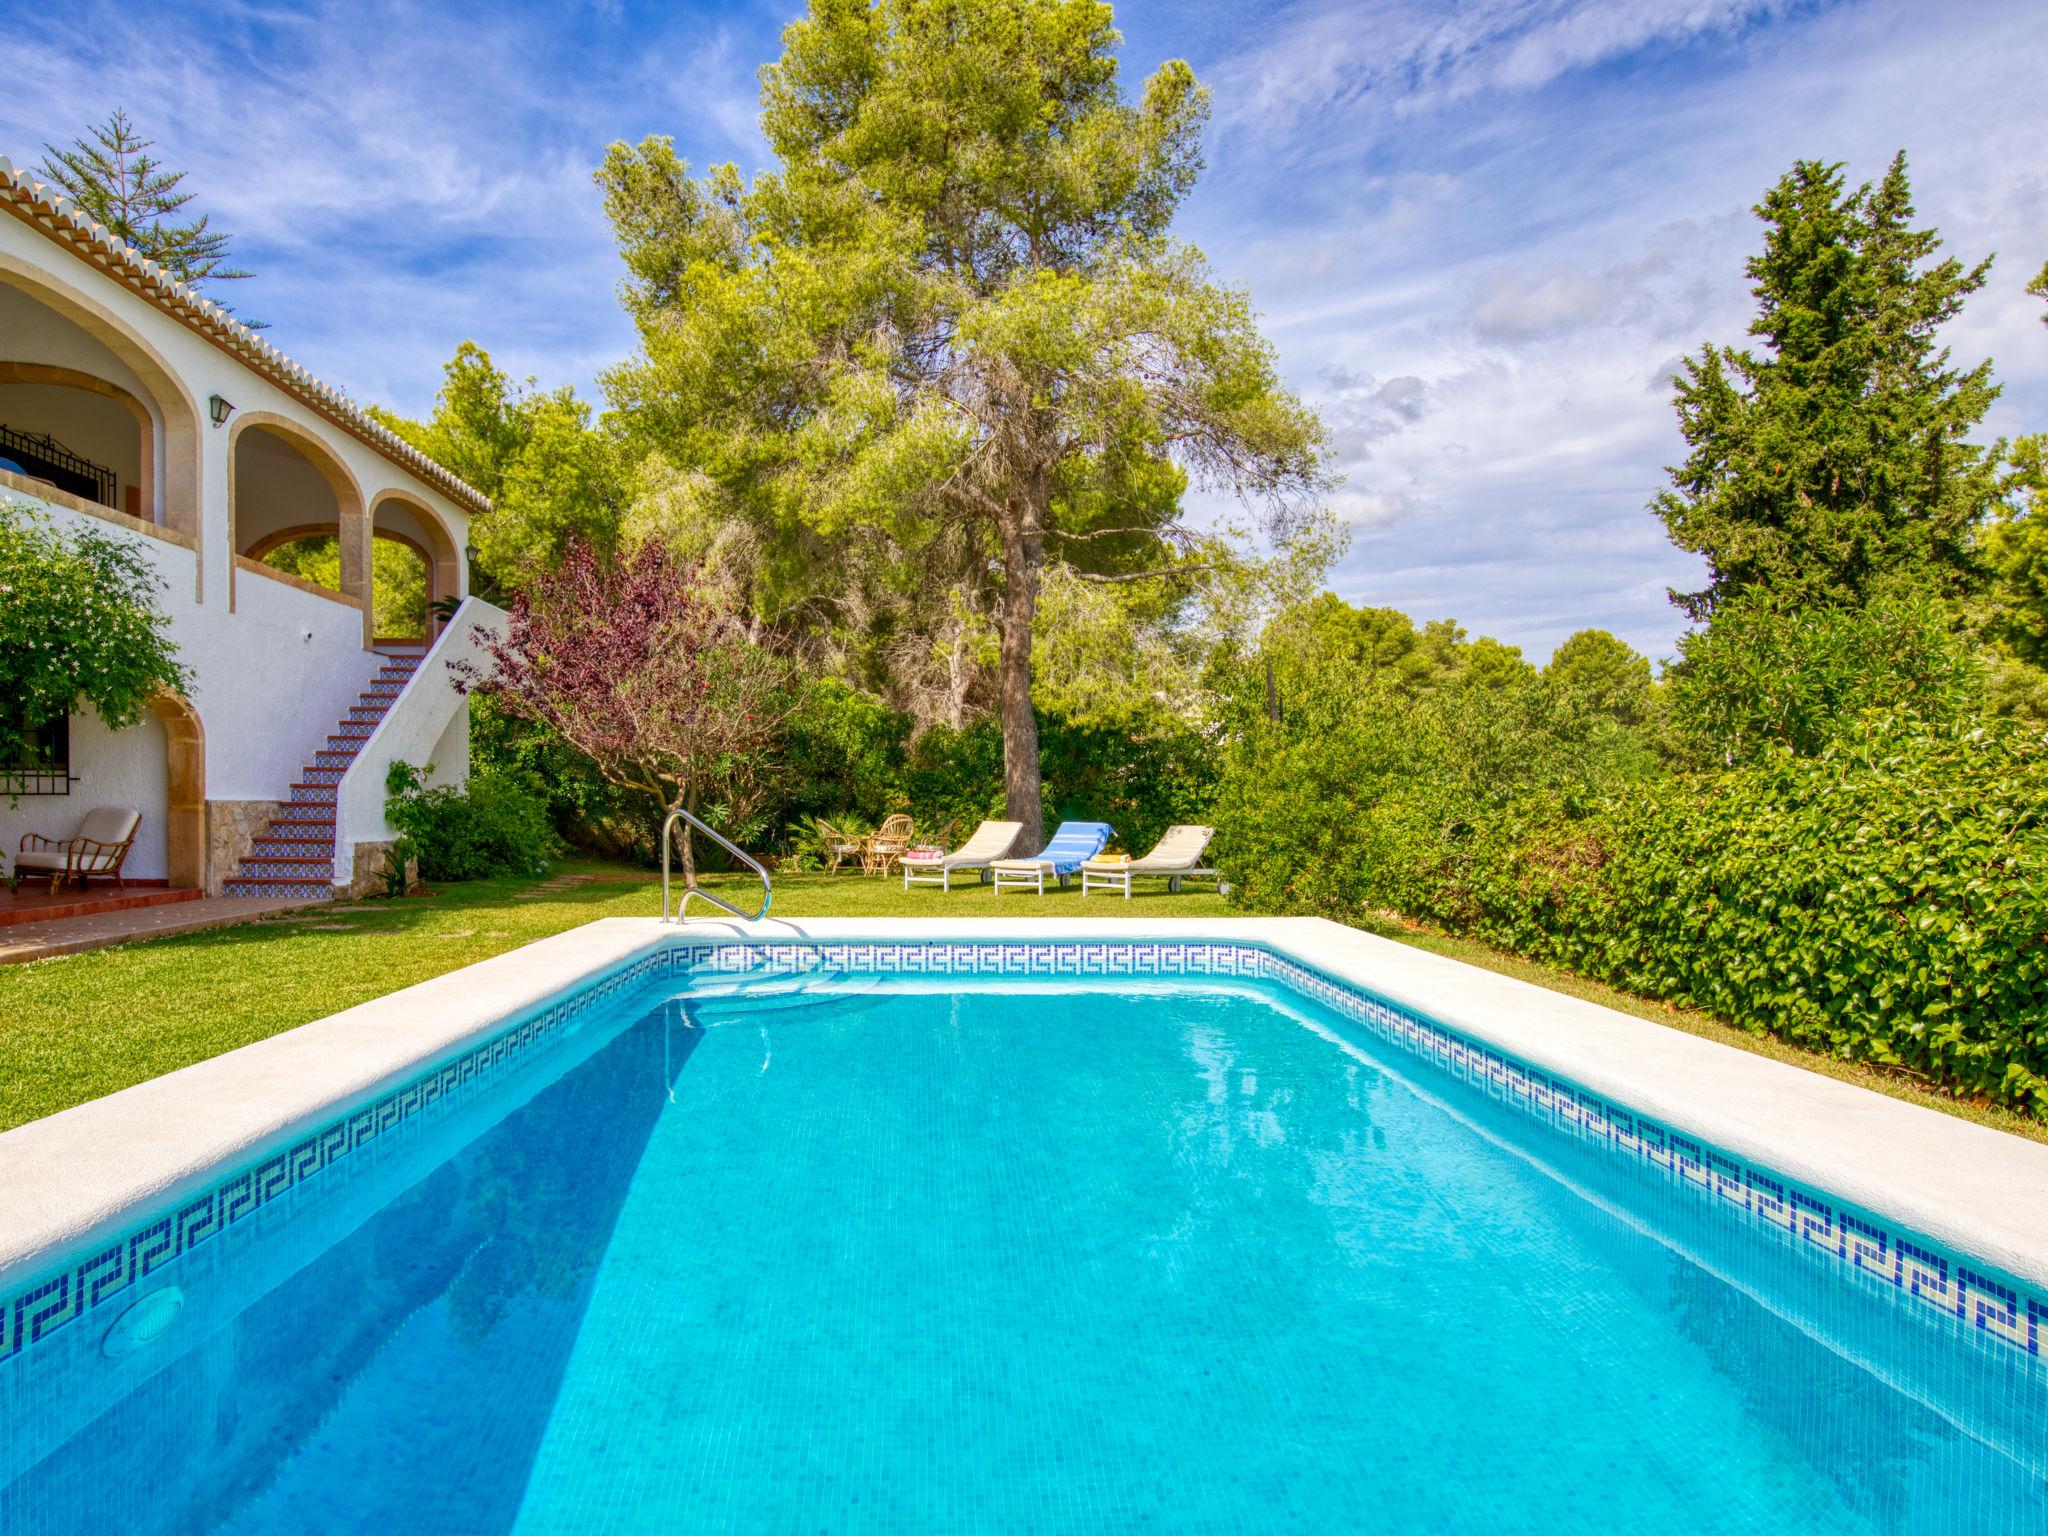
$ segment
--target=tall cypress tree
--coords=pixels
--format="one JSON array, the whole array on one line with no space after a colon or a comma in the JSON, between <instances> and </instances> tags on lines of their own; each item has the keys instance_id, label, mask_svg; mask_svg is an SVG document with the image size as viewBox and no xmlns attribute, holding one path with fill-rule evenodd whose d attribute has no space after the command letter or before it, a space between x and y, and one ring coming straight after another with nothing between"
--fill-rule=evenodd
<instances>
[{"instance_id":1,"label":"tall cypress tree","mask_svg":"<svg viewBox=\"0 0 2048 1536\"><path fill-rule=\"evenodd\" d=\"M1786 604L1861 602L1877 582L1905 576L1948 594L1970 590L1982 581L1972 536L2000 495L1997 452L1967 440L1997 394L1988 359L1967 370L1953 368L1936 332L1986 280L1990 258L1966 270L1955 258L1937 260L1939 232L1917 228L1903 151L1878 185L1846 190L1841 165L1799 161L1754 209L1766 226L1763 249L1746 264L1759 307L1749 333L1762 344L1755 350L1705 345L1676 386L1675 403L1690 454L1652 505L1679 546L1707 557L1709 586L1672 599L1694 620L1705 620L1728 598L1759 589Z\"/></svg>"}]
</instances>

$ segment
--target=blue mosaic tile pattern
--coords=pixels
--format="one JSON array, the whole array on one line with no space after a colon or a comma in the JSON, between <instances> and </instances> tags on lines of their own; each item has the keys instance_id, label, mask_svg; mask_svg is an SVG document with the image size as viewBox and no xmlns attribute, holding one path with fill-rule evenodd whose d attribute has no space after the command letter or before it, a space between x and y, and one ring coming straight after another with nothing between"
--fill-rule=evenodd
<instances>
[{"instance_id":1,"label":"blue mosaic tile pattern","mask_svg":"<svg viewBox=\"0 0 2048 1536\"><path fill-rule=\"evenodd\" d=\"M1459 1078L1484 1085L1492 1096L1700 1194L1721 1209L1761 1224L1786 1242L1835 1262L1845 1276L1881 1285L2003 1347L2039 1359L2048 1322L2048 1298L1986 1274L1984 1265L1895 1233L1871 1218L1841 1208L1831 1196L1808 1190L1407 1010L1265 948L1213 943L1131 942L1051 944L945 944L699 945L674 947L672 965L685 972L838 970L1088 977L1200 974L1277 980Z\"/></svg>"},{"instance_id":2,"label":"blue mosaic tile pattern","mask_svg":"<svg viewBox=\"0 0 2048 1536\"><path fill-rule=\"evenodd\" d=\"M169 1259L202 1243L449 1094L469 1091L504 1065L552 1037L568 1021L652 974L701 975L819 971L1072 977L1212 976L1274 981L1318 1002L1425 1061L1568 1134L1695 1194L1709 1206L1758 1226L1805 1254L1832 1263L1839 1274L1951 1321L2001 1354L2040 1360L2048 1298L1984 1272L1984 1266L1903 1235L1817 1191L1802 1188L1377 997L1262 947L1238 944L1145 941L1042 943L674 943L646 955L434 1071L248 1169L60 1273L0 1301L0 1362L8 1359L131 1287Z\"/></svg>"},{"instance_id":3,"label":"blue mosaic tile pattern","mask_svg":"<svg viewBox=\"0 0 2048 1536\"><path fill-rule=\"evenodd\" d=\"M661 968L665 958L658 952L642 957L407 1084L186 1201L183 1205L27 1289L0 1299L0 1363L7 1360L132 1288L166 1263L247 1218L439 1102L484 1087L501 1069L557 1036L565 1026Z\"/></svg>"}]
</instances>

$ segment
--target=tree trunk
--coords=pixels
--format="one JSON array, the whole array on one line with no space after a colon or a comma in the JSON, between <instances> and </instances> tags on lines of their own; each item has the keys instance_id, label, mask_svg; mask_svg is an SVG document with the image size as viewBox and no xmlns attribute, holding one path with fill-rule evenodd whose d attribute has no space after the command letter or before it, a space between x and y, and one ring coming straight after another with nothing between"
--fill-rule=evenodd
<instances>
[{"instance_id":1,"label":"tree trunk","mask_svg":"<svg viewBox=\"0 0 2048 1536\"><path fill-rule=\"evenodd\" d=\"M947 650L947 670L946 723L956 731L963 730L966 722L966 707L970 676L968 650L970 627L967 612L956 612L952 622L951 637ZM966 598L963 594L956 597L956 602L964 603Z\"/></svg>"},{"instance_id":2,"label":"tree trunk","mask_svg":"<svg viewBox=\"0 0 2048 1536\"><path fill-rule=\"evenodd\" d=\"M998 618L1000 642L1000 709L1003 734L1006 818L1024 824L1016 846L1019 853L1034 853L1045 845L1038 733L1031 697L1031 643L1043 550L1040 491L1047 489L1035 481L1028 496L1006 498L1001 523L1004 578Z\"/></svg>"},{"instance_id":3,"label":"tree trunk","mask_svg":"<svg viewBox=\"0 0 2048 1536\"><path fill-rule=\"evenodd\" d=\"M698 883L694 858L693 828L687 820L677 822L676 832L679 837L683 884L685 889L694 888ZM693 798L686 789L679 791L670 811L687 808L694 812L695 807L688 802Z\"/></svg>"}]
</instances>

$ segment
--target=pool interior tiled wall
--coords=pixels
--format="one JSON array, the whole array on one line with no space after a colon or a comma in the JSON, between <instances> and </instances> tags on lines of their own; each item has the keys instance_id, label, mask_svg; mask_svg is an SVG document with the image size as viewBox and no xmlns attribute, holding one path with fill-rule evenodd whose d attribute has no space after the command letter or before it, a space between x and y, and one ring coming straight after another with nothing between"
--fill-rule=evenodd
<instances>
[{"instance_id":1,"label":"pool interior tiled wall","mask_svg":"<svg viewBox=\"0 0 2048 1536\"><path fill-rule=\"evenodd\" d=\"M1006 976L1074 979L1195 976L1276 982L1394 1045L1471 1091L1515 1110L1585 1152L1627 1164L1712 1217L1762 1233L1782 1255L1822 1277L1894 1306L1916 1324L1914 1348L1945 1351L1939 1375L2021 1373L2035 1401L2045 1381L2042 1343L2048 1296L1812 1188L1808 1189L1265 946L1224 942L1110 941L922 943L881 942L753 943L676 940L618 965L572 993L509 1021L509 1027L391 1091L136 1223L134 1227L0 1298L0 1368L22 1380L42 1345L88 1314L108 1314L162 1266L277 1206L328 1169L361 1157L425 1115L482 1096L520 1064L530 1063L573 1027L604 1014L626 989L684 976L777 973Z\"/></svg>"}]
</instances>

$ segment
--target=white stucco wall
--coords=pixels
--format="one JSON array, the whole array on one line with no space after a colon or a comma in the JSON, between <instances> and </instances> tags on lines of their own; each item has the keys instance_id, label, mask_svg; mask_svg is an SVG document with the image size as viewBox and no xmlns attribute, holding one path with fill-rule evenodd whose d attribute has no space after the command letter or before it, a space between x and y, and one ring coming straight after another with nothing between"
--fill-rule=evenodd
<instances>
[{"instance_id":1,"label":"white stucco wall","mask_svg":"<svg viewBox=\"0 0 2048 1536\"><path fill-rule=\"evenodd\" d=\"M200 680L192 699L207 733L208 799L285 799L289 785L337 725L380 664L380 658L361 648L361 610L246 569L237 574L237 610L226 623L193 613L175 632Z\"/></svg>"},{"instance_id":2,"label":"white stucco wall","mask_svg":"<svg viewBox=\"0 0 2048 1536\"><path fill-rule=\"evenodd\" d=\"M0 845L8 856L9 869L24 833L69 838L86 812L103 805L129 806L142 812L143 819L122 872L125 879L164 878L167 872L166 825L160 808L166 803L168 780L165 730L153 715L145 714L139 723L117 733L109 729L96 713L88 710L71 717L71 772L76 779L66 796L22 796L13 807L0 795Z\"/></svg>"},{"instance_id":3,"label":"white stucco wall","mask_svg":"<svg viewBox=\"0 0 2048 1536\"><path fill-rule=\"evenodd\" d=\"M0 360L36 363L77 369L116 384L144 403L151 416L154 465L152 479L160 487L162 468L162 419L148 391L134 372L106 344L63 315L58 314L21 291L0 280ZM129 461L136 460L139 445L132 413L118 401L104 402L127 422L128 446L123 464L115 466L122 475L123 496L127 485L135 483ZM159 507L151 506L140 513L147 520L160 520ZM0 404L0 420L7 420L6 407ZM89 457L96 456L72 443L73 448Z\"/></svg>"},{"instance_id":4,"label":"white stucco wall","mask_svg":"<svg viewBox=\"0 0 2048 1536\"><path fill-rule=\"evenodd\" d=\"M0 359L69 367L118 384L145 402L154 420L156 492L150 520L170 522L166 415L196 424L197 463L176 491L197 510L196 549L131 531L167 580L159 599L193 680L189 695L205 735L206 795L209 800L280 799L380 664L365 646L362 611L258 573L234 572L229 500L231 441L249 442L247 495L235 531L244 547L269 527L331 519L336 502L325 480L289 447L278 458L255 428L261 416L278 418L315 439L335 459L367 510L386 494L400 494L430 509L457 550L467 542L467 516L457 502L203 335L19 220L0 215ZM157 833L150 868L162 872L162 727L150 722L151 737L106 743L102 783L155 803L138 806ZM421 748L436 747L443 781L467 777L443 711ZM232 403L235 413L227 429L208 424L207 401L215 394ZM421 531L412 512L387 507L378 520L411 534ZM154 365L173 380L159 399L137 373ZM109 522L59 505L50 510L58 523ZM144 759L155 763L153 782L138 777ZM129 366L117 347L150 359ZM81 751L91 735L74 725ZM81 324L52 305L81 312Z\"/></svg>"}]
</instances>

